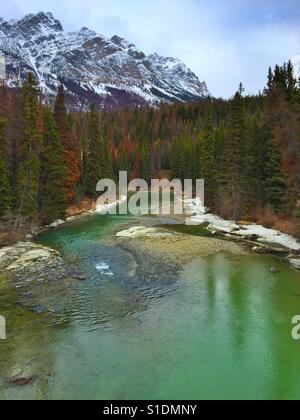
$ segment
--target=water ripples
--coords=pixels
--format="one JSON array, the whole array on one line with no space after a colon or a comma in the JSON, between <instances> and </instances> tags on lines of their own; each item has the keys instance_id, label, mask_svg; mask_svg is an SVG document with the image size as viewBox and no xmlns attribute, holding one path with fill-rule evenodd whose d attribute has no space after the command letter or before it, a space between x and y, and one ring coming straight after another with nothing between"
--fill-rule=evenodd
<instances>
[{"instance_id":1,"label":"water ripples","mask_svg":"<svg viewBox=\"0 0 300 420\"><path fill-rule=\"evenodd\" d=\"M87 277L87 281L79 282L73 282L69 290L69 295L63 310L52 321L52 325L71 325L74 329L78 326L92 332L101 332L111 328L116 324L123 327L141 324L140 315L158 301L172 294L178 286L177 281L177 272L169 267L164 267L162 262L158 263L149 257L142 256L142 260L135 255L117 246L111 246L100 243L88 243L86 247L82 247L76 256L78 267Z\"/></svg>"}]
</instances>

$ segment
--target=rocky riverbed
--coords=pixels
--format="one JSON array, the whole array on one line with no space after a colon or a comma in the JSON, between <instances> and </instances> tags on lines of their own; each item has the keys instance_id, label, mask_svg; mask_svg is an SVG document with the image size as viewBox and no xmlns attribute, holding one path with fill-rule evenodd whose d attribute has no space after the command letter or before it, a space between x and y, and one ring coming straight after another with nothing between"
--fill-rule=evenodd
<instances>
[{"instance_id":1,"label":"rocky riverbed","mask_svg":"<svg viewBox=\"0 0 300 420\"><path fill-rule=\"evenodd\" d=\"M282 239L280 232L273 231L268 235L270 230L258 226L254 229L254 225L251 226L252 230L248 230L238 229L238 225L230 226L228 222L224 227L220 225L216 231L214 226L203 225L203 229L207 229L214 237L196 236L190 234L186 235L182 233L170 232L166 229L151 227L139 226L135 226L119 232L115 235L120 240L132 240L131 247L136 247L152 253L156 255L163 255L173 260L181 263L185 263L200 256L206 257L221 252L225 252L237 255L247 254L247 252L253 252L261 254L274 254L290 264L295 269L300 270L300 256L297 247L297 243L295 239L288 237L291 248L289 248L286 240L283 244L273 243L270 238L278 237ZM262 236L262 229L266 235ZM198 225L194 225L196 231ZM241 232L247 232L243 236Z\"/></svg>"},{"instance_id":2,"label":"rocky riverbed","mask_svg":"<svg viewBox=\"0 0 300 420\"><path fill-rule=\"evenodd\" d=\"M201 237L172 232L159 228L146 228L142 226L136 226L115 234L119 241L127 241L127 248L134 248L148 252L158 257L162 256L177 263L182 264L186 263L200 256L205 257L221 252L225 252L237 255L246 255L247 251L242 245L216 238Z\"/></svg>"}]
</instances>

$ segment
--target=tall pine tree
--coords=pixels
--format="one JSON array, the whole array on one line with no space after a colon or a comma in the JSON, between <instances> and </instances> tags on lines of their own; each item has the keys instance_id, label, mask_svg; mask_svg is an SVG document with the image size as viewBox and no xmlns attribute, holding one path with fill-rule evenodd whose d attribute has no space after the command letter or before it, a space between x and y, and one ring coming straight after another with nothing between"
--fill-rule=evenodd
<instances>
[{"instance_id":1,"label":"tall pine tree","mask_svg":"<svg viewBox=\"0 0 300 420\"><path fill-rule=\"evenodd\" d=\"M105 177L105 166L104 162L105 156L104 149L104 145L101 137L99 115L94 104L90 109L88 125L88 137L87 141L88 145L88 150L86 167L85 182L85 186L86 192L89 196L94 198L97 196L96 189L97 184L99 180Z\"/></svg>"},{"instance_id":2,"label":"tall pine tree","mask_svg":"<svg viewBox=\"0 0 300 420\"><path fill-rule=\"evenodd\" d=\"M80 179L80 145L77 139L74 127L75 125L72 115L67 113L65 102L65 94L64 87L62 84L59 88L55 103L54 110L55 120L58 128L60 140L63 146L64 163L67 169L67 175L65 187L66 189L68 202L71 202L74 198L76 194L76 186Z\"/></svg>"},{"instance_id":3,"label":"tall pine tree","mask_svg":"<svg viewBox=\"0 0 300 420\"><path fill-rule=\"evenodd\" d=\"M205 185L205 205L212 210L214 210L216 206L217 192L218 187L217 178L216 146L214 134L214 129L212 119L211 111L210 109L206 111L204 119L204 129L200 152L202 178L204 179Z\"/></svg>"},{"instance_id":4,"label":"tall pine tree","mask_svg":"<svg viewBox=\"0 0 300 420\"><path fill-rule=\"evenodd\" d=\"M58 91L55 102L54 109L54 113L56 122L59 132L62 144L66 142L66 128L67 110L65 104L65 95L64 86L61 84L58 89Z\"/></svg>"},{"instance_id":5,"label":"tall pine tree","mask_svg":"<svg viewBox=\"0 0 300 420\"><path fill-rule=\"evenodd\" d=\"M240 90L236 93L232 103L230 127L225 152L222 177L222 193L223 197L220 209L221 213L228 217L238 220L240 219L244 212L245 189L244 166L244 157L245 137L246 133L245 126L245 109L242 95L243 91L242 85L240 85Z\"/></svg>"},{"instance_id":6,"label":"tall pine tree","mask_svg":"<svg viewBox=\"0 0 300 420\"><path fill-rule=\"evenodd\" d=\"M41 157L42 157L41 198L41 214L43 223L48 223L55 220L64 218L66 210L66 192L65 188L67 171L64 163L63 146L60 140L58 131L52 111L48 108L46 108L44 114L44 126L43 147Z\"/></svg>"},{"instance_id":7,"label":"tall pine tree","mask_svg":"<svg viewBox=\"0 0 300 420\"><path fill-rule=\"evenodd\" d=\"M281 159L279 151L272 139L270 131L266 150L265 171L265 179L264 184L266 204L275 212L281 212L283 205L283 200L284 196L287 192L287 188L286 179L285 175L282 169Z\"/></svg>"},{"instance_id":8,"label":"tall pine tree","mask_svg":"<svg viewBox=\"0 0 300 420\"><path fill-rule=\"evenodd\" d=\"M30 73L27 80L24 84L22 90L22 94L23 128L22 143L20 147L20 154L18 171L17 192L17 203L18 207L17 211L16 226L20 223L22 219L29 221L33 221L36 217L38 213L38 198L39 186L40 164L39 157L41 138L41 134L39 130L38 119L39 115L38 96L38 92L35 81L32 74Z\"/></svg>"},{"instance_id":9,"label":"tall pine tree","mask_svg":"<svg viewBox=\"0 0 300 420\"><path fill-rule=\"evenodd\" d=\"M11 191L8 173L7 164L6 142L5 139L5 131L6 121L0 118L0 218L8 216L10 212L11 208Z\"/></svg>"}]
</instances>

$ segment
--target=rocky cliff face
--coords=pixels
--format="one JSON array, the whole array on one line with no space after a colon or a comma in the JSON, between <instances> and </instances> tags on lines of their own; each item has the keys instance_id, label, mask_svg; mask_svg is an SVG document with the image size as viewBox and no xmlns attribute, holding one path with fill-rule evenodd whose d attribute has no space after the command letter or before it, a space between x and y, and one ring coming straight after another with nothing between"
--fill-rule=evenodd
<instances>
[{"instance_id":1,"label":"rocky cliff face","mask_svg":"<svg viewBox=\"0 0 300 420\"><path fill-rule=\"evenodd\" d=\"M64 32L62 25L51 13L40 13L33 15L28 15L17 21L6 21L0 18L0 49L6 58L6 67L9 86L16 86L22 83L28 72L33 72L38 80L42 91L47 100L52 101L58 86L61 82L66 86L68 104L76 108L85 107L94 102L99 106L107 108L116 108L126 105L134 106L164 102L191 101L199 101L209 94L205 82L201 82L196 75L179 60L160 56L155 54L147 56L134 45L117 36L108 39L87 28L82 28L79 32L69 33Z\"/></svg>"}]
</instances>

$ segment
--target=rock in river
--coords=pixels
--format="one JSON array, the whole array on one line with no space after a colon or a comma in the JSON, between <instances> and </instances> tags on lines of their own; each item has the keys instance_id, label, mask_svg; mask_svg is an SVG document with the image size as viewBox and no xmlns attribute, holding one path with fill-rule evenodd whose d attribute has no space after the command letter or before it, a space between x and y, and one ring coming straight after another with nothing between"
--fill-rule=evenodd
<instances>
[{"instance_id":1,"label":"rock in river","mask_svg":"<svg viewBox=\"0 0 300 420\"><path fill-rule=\"evenodd\" d=\"M154 228L149 228L142 226L135 226L125 230L124 230L116 234L116 237L121 238L135 239L138 238L168 238L174 236L174 234L172 233L166 232L160 229Z\"/></svg>"},{"instance_id":2,"label":"rock in river","mask_svg":"<svg viewBox=\"0 0 300 420\"><path fill-rule=\"evenodd\" d=\"M36 376L34 375L30 375L32 376L24 377L16 377L12 378L9 380L9 384L15 386L23 386L31 384L36 380Z\"/></svg>"},{"instance_id":3,"label":"rock in river","mask_svg":"<svg viewBox=\"0 0 300 420\"><path fill-rule=\"evenodd\" d=\"M297 258L296 257L288 259L288 261L292 266L293 267L298 270L300 270L300 258Z\"/></svg>"},{"instance_id":4,"label":"rock in river","mask_svg":"<svg viewBox=\"0 0 300 420\"><path fill-rule=\"evenodd\" d=\"M46 278L49 280L64 276L67 271L63 260L58 252L50 248L30 242L20 242L14 245L0 249L0 272L5 272L10 274L17 278L29 281L36 279L41 279Z\"/></svg>"},{"instance_id":5,"label":"rock in river","mask_svg":"<svg viewBox=\"0 0 300 420\"><path fill-rule=\"evenodd\" d=\"M70 270L72 271L69 271L69 276L74 279L76 280L83 281L88 280L88 278L85 274L74 271Z\"/></svg>"}]
</instances>

